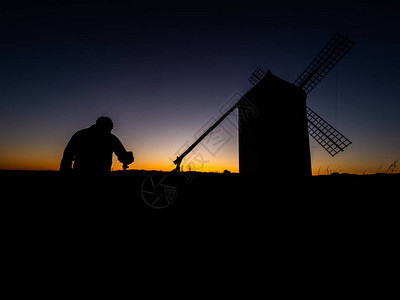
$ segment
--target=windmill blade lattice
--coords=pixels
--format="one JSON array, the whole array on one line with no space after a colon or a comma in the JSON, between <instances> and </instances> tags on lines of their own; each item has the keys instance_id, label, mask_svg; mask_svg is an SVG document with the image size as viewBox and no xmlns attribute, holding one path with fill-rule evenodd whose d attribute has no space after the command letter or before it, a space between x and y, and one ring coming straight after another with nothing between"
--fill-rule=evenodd
<instances>
[{"instance_id":1,"label":"windmill blade lattice","mask_svg":"<svg viewBox=\"0 0 400 300\"><path fill-rule=\"evenodd\" d=\"M255 71L252 74L248 80L248 81L254 85L255 85L267 74L263 70L257 67Z\"/></svg>"},{"instance_id":2,"label":"windmill blade lattice","mask_svg":"<svg viewBox=\"0 0 400 300\"><path fill-rule=\"evenodd\" d=\"M338 131L334 128L308 107L307 106L308 131L311 136L333 157L338 153L342 151L352 143L345 137Z\"/></svg>"},{"instance_id":3,"label":"windmill blade lattice","mask_svg":"<svg viewBox=\"0 0 400 300\"><path fill-rule=\"evenodd\" d=\"M355 43L347 38L347 36L344 36L337 33L331 39L315 58L297 79L293 84L301 88L308 94L324 77L328 74L328 73L344 56L354 45Z\"/></svg>"}]
</instances>

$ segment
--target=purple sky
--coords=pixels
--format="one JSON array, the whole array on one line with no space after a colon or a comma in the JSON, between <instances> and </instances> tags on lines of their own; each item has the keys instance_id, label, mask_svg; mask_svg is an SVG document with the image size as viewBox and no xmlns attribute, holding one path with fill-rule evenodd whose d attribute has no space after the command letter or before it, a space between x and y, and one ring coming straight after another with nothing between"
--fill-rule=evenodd
<instances>
[{"instance_id":1,"label":"purple sky","mask_svg":"<svg viewBox=\"0 0 400 300\"><path fill-rule=\"evenodd\" d=\"M48 1L14 2L2 7L0 13L1 54L0 89L0 169L57 169L65 145L75 131L91 125L101 115L111 116L115 124L114 132L129 150L134 150L136 160L133 169L172 169L170 160L187 143L193 142L197 131L211 119L220 116L219 110L236 93L244 93L252 86L247 80L254 68L269 69L276 75L292 83L336 31L348 35L357 44L335 68L308 96L308 105L353 142L351 146L333 158L314 141L310 140L314 174L330 171L372 173L385 171L393 161L400 159L400 80L398 74L400 63L400 4L395 1L266 1L240 1L180 1L164 1L138 5L134 2L105 1L101 2ZM198 170L208 171L228 169L237 172L237 134L234 127L225 121L222 132L229 141L212 154L200 145L196 153L203 159L195 164Z\"/></svg>"}]
</instances>

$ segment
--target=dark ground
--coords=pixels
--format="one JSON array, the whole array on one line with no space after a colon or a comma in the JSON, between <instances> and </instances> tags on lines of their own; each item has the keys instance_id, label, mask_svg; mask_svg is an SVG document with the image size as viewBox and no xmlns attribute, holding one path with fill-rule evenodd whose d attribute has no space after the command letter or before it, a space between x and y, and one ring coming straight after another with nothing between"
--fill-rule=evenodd
<instances>
[{"instance_id":1,"label":"dark ground","mask_svg":"<svg viewBox=\"0 0 400 300\"><path fill-rule=\"evenodd\" d=\"M16 218L22 223L48 222L52 224L92 224L100 221L125 226L134 222L156 224L160 222L212 226L228 222L234 224L243 222L257 226L268 222L275 226L308 225L313 226L317 224L342 226L343 224L366 221L370 218L384 220L386 214L391 215L390 209L399 199L400 175L335 175L314 177L303 181L295 177L282 179L259 178L255 181L245 182L239 174L183 173L179 175L160 172L136 171L114 172L107 176L99 178L91 178L68 176L53 171L0 171L0 176L3 195L2 199L3 213L10 219ZM166 208L159 208L167 204L167 199L174 202ZM145 201L158 207L157 209L152 208Z\"/></svg>"},{"instance_id":2,"label":"dark ground","mask_svg":"<svg viewBox=\"0 0 400 300\"><path fill-rule=\"evenodd\" d=\"M103 178L79 178L63 175L58 172L0 171L2 192L1 207L3 260L10 264L11 274L27 273L29 278L35 278L45 263L47 272L58 272L86 277L78 271L84 266L95 272L114 265L128 273L134 272L139 264L148 272L146 279L152 281L155 275L152 268L163 269L165 278L170 278L179 265L180 274L194 274L198 270L219 282L218 269L224 277L237 280L252 276L253 283L262 288L267 280L259 274L266 274L279 284L281 290L293 290L287 283L288 277L299 283L296 289L308 287L313 291L317 285L326 293L350 286L357 290L361 288L356 282L376 282L376 274L387 274L386 267L391 266L397 255L399 183L399 175L354 176L350 175L321 176L302 181L295 177L283 179L260 178L257 182L246 182L237 174L189 174L163 178L166 174L141 171L115 172ZM171 198L177 190L178 198L166 209L155 209L144 203L142 189L147 200L167 192ZM385 285L392 279L385 275ZM300 284L301 280L308 281L307 285ZM154 186L148 181L151 174ZM164 178L159 187L153 187Z\"/></svg>"},{"instance_id":3,"label":"dark ground","mask_svg":"<svg viewBox=\"0 0 400 300\"><path fill-rule=\"evenodd\" d=\"M134 171L116 172L101 178L89 178L69 176L50 171L0 171L2 192L1 209L4 232L13 238L41 240L45 242L68 238L87 240L107 237L117 241L133 242L141 237L168 242L175 239L181 242L202 239L219 243L225 240L237 241L241 246L249 242L262 244L266 241L274 241L274 244L301 243L313 244L317 247L336 246L335 241L353 243L359 240L369 241L372 237L391 241L397 235L394 230L398 227L398 210L400 175L379 175L369 176L341 175L319 176L302 181L295 177L283 179L260 178L254 182L244 181L239 174L225 174L185 173L179 176L161 172ZM152 202L161 195L157 205L164 205L167 197L175 200L169 207L161 209L151 208L143 199Z\"/></svg>"}]
</instances>

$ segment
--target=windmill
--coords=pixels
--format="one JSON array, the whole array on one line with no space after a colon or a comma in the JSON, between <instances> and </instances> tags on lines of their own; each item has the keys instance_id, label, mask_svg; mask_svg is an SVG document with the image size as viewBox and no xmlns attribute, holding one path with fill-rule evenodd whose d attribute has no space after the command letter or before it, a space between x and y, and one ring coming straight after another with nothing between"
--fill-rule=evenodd
<instances>
[{"instance_id":1,"label":"windmill","mask_svg":"<svg viewBox=\"0 0 400 300\"><path fill-rule=\"evenodd\" d=\"M290 83L258 68L252 74L249 80L254 86L233 106L223 115L186 150L174 162L178 172L183 158L191 151L213 130L229 115L238 107L239 113L239 172L247 175L251 174L256 175L267 168L278 174L286 174L294 172L303 176L311 176L311 167L308 135L312 136L332 157L345 150L352 142L306 105L307 94L323 79L355 44L346 36L336 33L328 42L315 58L294 82ZM255 107L259 113L257 117L249 120L246 111L250 105Z\"/></svg>"},{"instance_id":2,"label":"windmill","mask_svg":"<svg viewBox=\"0 0 400 300\"><path fill-rule=\"evenodd\" d=\"M307 94L323 79L355 44L346 36L335 34L301 74L294 83L290 83L273 75L270 71L265 72L259 68L254 71L249 80L254 86L228 110L174 161L176 168L171 172L180 172L180 166L184 158L227 117L238 108L239 124L239 171L244 181L254 185L255 181L261 186L265 183L259 180L265 177L265 173L279 176L295 175L295 179L311 177L311 163L309 141L309 134L333 157L351 144L349 140L314 111L306 105ZM170 177L167 173L157 184L151 176L147 177L142 186L142 197L147 204L154 208L163 208L169 206L176 198L176 185L167 182Z\"/></svg>"}]
</instances>

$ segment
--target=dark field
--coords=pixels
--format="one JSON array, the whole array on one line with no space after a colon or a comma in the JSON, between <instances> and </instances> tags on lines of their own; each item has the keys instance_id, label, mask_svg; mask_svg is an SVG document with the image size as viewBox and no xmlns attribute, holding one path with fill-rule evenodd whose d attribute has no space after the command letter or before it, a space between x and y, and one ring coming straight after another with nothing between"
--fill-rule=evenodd
<instances>
[{"instance_id":1,"label":"dark field","mask_svg":"<svg viewBox=\"0 0 400 300\"><path fill-rule=\"evenodd\" d=\"M46 171L0 171L1 182L3 194L2 199L3 213L33 222L40 219L45 219L55 223L73 218L80 222L103 219L129 223L142 220L156 222L178 220L190 222L216 222L244 220L252 222L271 220L278 222L321 222L326 223L335 220L349 221L361 218L363 213L385 214L385 207L389 207L399 200L400 176L384 174L360 176L352 175L334 175L313 177L307 180L300 180L294 176L290 178L272 179L267 176L251 181L244 181L239 174L187 173L176 174L142 171L112 172L109 176L94 178L66 176L58 172ZM169 201L173 203L164 209Z\"/></svg>"},{"instance_id":2,"label":"dark field","mask_svg":"<svg viewBox=\"0 0 400 300\"><path fill-rule=\"evenodd\" d=\"M3 242L12 254L27 261L35 261L36 255L69 261L70 257L93 257L100 251L105 255L112 250L114 260L118 258L118 253L123 252L137 262L143 259L133 253L151 253L151 260L157 261L158 256L165 261L165 255L192 257L195 261L206 256L216 263L223 257L233 257L236 261L224 261L231 267L251 261L255 266L262 262L268 264L273 263L283 273L282 264L301 263L305 269L311 260L317 268L340 270L355 265L359 271L371 268L371 260L377 252L381 259L386 259L386 253L393 251L398 227L399 175L354 176L350 175L322 176L300 181L296 177L283 179L260 178L255 182L246 182L237 174L194 174L163 179L164 186L154 187L166 174L141 171L115 172L103 178L84 178L65 176L57 172L1 171L2 196L1 209L3 228ZM152 209L143 199L142 190L149 192L144 197L151 200L162 194L172 199L176 192L178 198L166 209ZM151 188L145 180L152 173L154 194Z\"/></svg>"}]
</instances>

